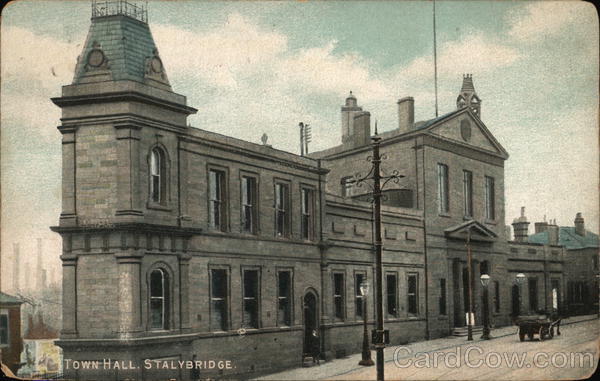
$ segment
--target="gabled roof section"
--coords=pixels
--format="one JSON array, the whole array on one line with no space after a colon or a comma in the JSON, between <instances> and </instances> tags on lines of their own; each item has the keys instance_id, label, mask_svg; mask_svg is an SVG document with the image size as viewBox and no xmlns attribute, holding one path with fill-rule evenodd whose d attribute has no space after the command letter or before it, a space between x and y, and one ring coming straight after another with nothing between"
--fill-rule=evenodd
<instances>
[{"instance_id":1,"label":"gabled roof section","mask_svg":"<svg viewBox=\"0 0 600 381\"><path fill-rule=\"evenodd\" d=\"M469 108L462 108L433 119L429 120L422 124L415 124L416 130L433 134L462 145L473 146L494 152L506 159L509 157L508 153L504 148L497 140L477 115L472 112ZM465 119L469 121L467 130L468 134L467 139L463 138L462 124ZM460 119L461 125L455 125L450 122L454 119Z\"/></svg>"},{"instance_id":2,"label":"gabled roof section","mask_svg":"<svg viewBox=\"0 0 600 381\"><path fill-rule=\"evenodd\" d=\"M466 241L468 237L472 241L477 241L492 242L496 240L497 236L494 232L479 222L475 220L470 220L461 224L445 229L445 234L447 237ZM470 231L470 237L468 236Z\"/></svg>"},{"instance_id":3,"label":"gabled roof section","mask_svg":"<svg viewBox=\"0 0 600 381\"><path fill-rule=\"evenodd\" d=\"M88 34L83 50L77 61L73 84L108 81L131 80L140 82L167 90L172 90L149 27L147 23L128 14L118 11L107 15L94 16Z\"/></svg>"},{"instance_id":4,"label":"gabled roof section","mask_svg":"<svg viewBox=\"0 0 600 381\"><path fill-rule=\"evenodd\" d=\"M586 231L585 236L581 236L575 232L575 227L561 226L559 229L559 236L558 245L564 246L568 249L573 250L589 248L599 248L599 239L598 235L590 231ZM548 244L549 240L547 231L528 236L528 242L533 243Z\"/></svg>"}]
</instances>

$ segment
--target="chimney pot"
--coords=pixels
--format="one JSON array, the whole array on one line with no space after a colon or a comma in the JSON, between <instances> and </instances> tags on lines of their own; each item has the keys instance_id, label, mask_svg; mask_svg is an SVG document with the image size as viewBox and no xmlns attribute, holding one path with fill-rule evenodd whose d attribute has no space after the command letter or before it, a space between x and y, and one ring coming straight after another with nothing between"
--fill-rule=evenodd
<instances>
[{"instance_id":1,"label":"chimney pot","mask_svg":"<svg viewBox=\"0 0 600 381\"><path fill-rule=\"evenodd\" d=\"M576 235L577 234L581 236L585 236L586 231L585 228L584 219L581 212L578 212L574 221Z\"/></svg>"}]
</instances>

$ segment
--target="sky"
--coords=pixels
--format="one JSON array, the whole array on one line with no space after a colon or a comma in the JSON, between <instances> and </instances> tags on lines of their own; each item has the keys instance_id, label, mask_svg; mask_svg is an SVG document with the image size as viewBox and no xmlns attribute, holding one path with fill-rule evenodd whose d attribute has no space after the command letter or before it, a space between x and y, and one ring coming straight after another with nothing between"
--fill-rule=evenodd
<instances>
[{"instance_id":1,"label":"sky","mask_svg":"<svg viewBox=\"0 0 600 381\"><path fill-rule=\"evenodd\" d=\"M340 107L351 90L382 132L397 127L396 100L406 96L415 97L415 120L434 118L432 1L295 1L240 2L170 1L148 1L150 27L173 89L188 97L188 104L200 110L188 120L197 127L258 143L265 132L274 147L298 154L297 127L300 120L312 126L311 152L341 143ZM598 232L598 158L598 18L592 4L576 1L440 1L436 1L439 115L455 110L463 73L471 73L482 104L481 116L484 123L510 154L505 166L506 222L510 224L524 205L530 222L553 219L560 225L572 225L576 212L582 212L588 229ZM3 8L1 23L0 119L1 127L1 288L11 287L13 243L20 243L23 266L32 266L38 236L44 241L44 264L51 280L60 278L60 238L48 228L57 224L60 211L61 158L60 111L49 99L60 95L62 85L71 84L77 56L81 53L90 23L91 1L58 1L18 0ZM27 282L27 271L21 271L21 282Z\"/></svg>"}]
</instances>

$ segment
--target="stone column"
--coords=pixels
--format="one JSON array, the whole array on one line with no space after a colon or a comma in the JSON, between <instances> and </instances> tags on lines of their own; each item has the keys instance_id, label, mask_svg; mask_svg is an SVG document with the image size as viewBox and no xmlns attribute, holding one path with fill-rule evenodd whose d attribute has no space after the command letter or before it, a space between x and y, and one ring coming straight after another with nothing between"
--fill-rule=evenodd
<instances>
[{"instance_id":1,"label":"stone column","mask_svg":"<svg viewBox=\"0 0 600 381\"><path fill-rule=\"evenodd\" d=\"M142 256L139 251L133 250L128 250L115 253L118 265L119 281L118 307L119 313L119 337L122 339L127 339L133 336L142 329L141 316L140 283L140 268Z\"/></svg>"},{"instance_id":2,"label":"stone column","mask_svg":"<svg viewBox=\"0 0 600 381\"><path fill-rule=\"evenodd\" d=\"M180 295L180 329L183 331L187 331L191 329L190 321L189 294L189 267L190 261L192 257L191 254L185 253L179 255Z\"/></svg>"},{"instance_id":3,"label":"stone column","mask_svg":"<svg viewBox=\"0 0 600 381\"><path fill-rule=\"evenodd\" d=\"M76 134L76 128L62 126L58 128L62 134L62 211L60 217L60 226L77 226L76 195L76 142L75 138Z\"/></svg>"},{"instance_id":4,"label":"stone column","mask_svg":"<svg viewBox=\"0 0 600 381\"><path fill-rule=\"evenodd\" d=\"M118 165L117 170L117 183L118 201L116 214L121 221L126 221L135 220L136 216L141 216L143 213L141 209L140 195L139 176L140 169L139 166L140 161L139 144L139 132L141 127L129 124L123 125L115 125L116 132Z\"/></svg>"},{"instance_id":5,"label":"stone column","mask_svg":"<svg viewBox=\"0 0 600 381\"><path fill-rule=\"evenodd\" d=\"M63 254L61 257L63 270L62 301L62 325L61 338L72 338L77 336L77 282L77 256L68 254Z\"/></svg>"}]
</instances>

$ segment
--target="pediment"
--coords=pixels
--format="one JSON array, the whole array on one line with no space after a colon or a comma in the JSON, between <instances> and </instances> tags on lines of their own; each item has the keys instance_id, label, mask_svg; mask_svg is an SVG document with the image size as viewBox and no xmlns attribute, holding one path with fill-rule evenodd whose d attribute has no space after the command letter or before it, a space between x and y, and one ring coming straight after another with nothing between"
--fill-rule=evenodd
<instances>
[{"instance_id":1,"label":"pediment","mask_svg":"<svg viewBox=\"0 0 600 381\"><path fill-rule=\"evenodd\" d=\"M449 117L434 124L430 127L428 132L434 135L466 145L471 146L503 156L508 157L508 154L479 118L466 108L461 111L455 113Z\"/></svg>"},{"instance_id":2,"label":"pediment","mask_svg":"<svg viewBox=\"0 0 600 381\"><path fill-rule=\"evenodd\" d=\"M476 220L470 220L461 224L445 229L445 237L466 241L468 240L473 241L494 242L497 238L497 234Z\"/></svg>"}]
</instances>

